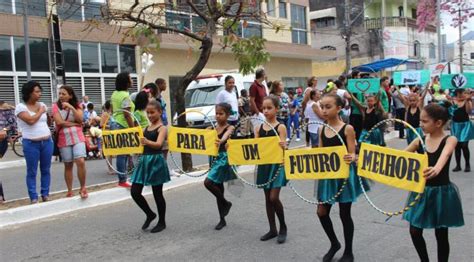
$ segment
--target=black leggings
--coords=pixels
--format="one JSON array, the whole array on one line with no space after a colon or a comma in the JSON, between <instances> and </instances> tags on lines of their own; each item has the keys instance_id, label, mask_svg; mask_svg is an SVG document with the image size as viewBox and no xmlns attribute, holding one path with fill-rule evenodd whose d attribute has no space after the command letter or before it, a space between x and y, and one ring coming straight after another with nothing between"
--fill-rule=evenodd
<instances>
[{"instance_id":1,"label":"black leggings","mask_svg":"<svg viewBox=\"0 0 474 262\"><path fill-rule=\"evenodd\" d=\"M353 221L351 215L351 209L352 203L339 203L340 213L340 218L342 222L345 242L345 247L344 254L348 255L352 254L352 247L354 230L354 226ZM325 204L323 205L319 205L317 210L317 214L325 232L327 235L331 243L331 247L339 244L339 242L334 231L333 225L330 216L329 216L332 206L331 204Z\"/></svg>"},{"instance_id":2,"label":"black leggings","mask_svg":"<svg viewBox=\"0 0 474 262\"><path fill-rule=\"evenodd\" d=\"M470 167L470 153L468 145L469 141L465 141L467 142L458 142L456 146L455 151L456 167L461 167L461 151L464 156L466 167Z\"/></svg>"},{"instance_id":3,"label":"black leggings","mask_svg":"<svg viewBox=\"0 0 474 262\"><path fill-rule=\"evenodd\" d=\"M449 257L449 252L450 250L448 236L448 228L440 228L435 230L435 234L437 242L438 257L438 261L443 262L447 262ZM423 237L423 229L412 226L410 226L410 233L413 243L420 258L420 262L425 262L429 261L427 249L425 241Z\"/></svg>"},{"instance_id":4,"label":"black leggings","mask_svg":"<svg viewBox=\"0 0 474 262\"><path fill-rule=\"evenodd\" d=\"M222 219L224 218L223 214L223 210L224 210L227 204L227 201L224 196L224 187L223 183L217 184L219 183L215 183L207 178L206 178L204 182L204 186L216 197L217 204L220 217Z\"/></svg>"},{"instance_id":5,"label":"black leggings","mask_svg":"<svg viewBox=\"0 0 474 262\"><path fill-rule=\"evenodd\" d=\"M142 192L144 185L140 184L133 183L131 189L131 195L133 199L136 203L145 213L148 217L152 217L155 213L151 209L148 204L145 198L143 197ZM157 186L152 186L152 189L156 205L158 210L159 220L158 224L165 224L166 203L162 193L163 185L159 185Z\"/></svg>"},{"instance_id":6,"label":"black leggings","mask_svg":"<svg viewBox=\"0 0 474 262\"><path fill-rule=\"evenodd\" d=\"M284 209L282 203L279 198L280 190L282 188L274 188L272 189L264 189L267 218L269 223L270 231L273 232L277 232L275 217L275 213L278 218L280 225L280 231L286 231L286 225L284 215Z\"/></svg>"}]
</instances>

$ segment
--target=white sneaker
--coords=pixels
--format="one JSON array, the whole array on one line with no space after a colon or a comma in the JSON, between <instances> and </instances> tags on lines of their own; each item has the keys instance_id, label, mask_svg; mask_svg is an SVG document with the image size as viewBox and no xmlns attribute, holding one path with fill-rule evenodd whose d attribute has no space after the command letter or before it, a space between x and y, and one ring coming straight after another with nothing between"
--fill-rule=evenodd
<instances>
[{"instance_id":1,"label":"white sneaker","mask_svg":"<svg viewBox=\"0 0 474 262\"><path fill-rule=\"evenodd\" d=\"M286 138L286 142L289 142L291 140L288 138Z\"/></svg>"},{"instance_id":2,"label":"white sneaker","mask_svg":"<svg viewBox=\"0 0 474 262\"><path fill-rule=\"evenodd\" d=\"M301 139L299 138L297 138L296 141L297 142L301 141Z\"/></svg>"}]
</instances>

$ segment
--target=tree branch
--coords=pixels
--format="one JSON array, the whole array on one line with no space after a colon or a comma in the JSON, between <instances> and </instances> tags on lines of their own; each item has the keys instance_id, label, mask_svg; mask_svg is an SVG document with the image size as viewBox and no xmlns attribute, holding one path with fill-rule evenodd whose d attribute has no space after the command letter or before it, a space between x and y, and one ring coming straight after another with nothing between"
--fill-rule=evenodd
<instances>
[{"instance_id":1,"label":"tree branch","mask_svg":"<svg viewBox=\"0 0 474 262\"><path fill-rule=\"evenodd\" d=\"M202 11L200 11L192 1L193 0L188 0L186 1L193 11L197 13L195 14L198 14L201 18L207 22L209 22L209 17L205 15Z\"/></svg>"}]
</instances>

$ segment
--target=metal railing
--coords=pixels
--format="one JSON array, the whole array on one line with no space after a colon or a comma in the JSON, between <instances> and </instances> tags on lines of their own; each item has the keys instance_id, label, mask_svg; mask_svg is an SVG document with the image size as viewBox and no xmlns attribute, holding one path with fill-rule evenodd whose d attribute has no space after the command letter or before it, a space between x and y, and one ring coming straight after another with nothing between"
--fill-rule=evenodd
<instances>
[{"instance_id":1,"label":"metal railing","mask_svg":"<svg viewBox=\"0 0 474 262\"><path fill-rule=\"evenodd\" d=\"M385 26L388 27L404 27L417 28L416 19L404 17L386 17L385 20ZM366 30L374 29L378 29L382 28L382 18L367 18L369 19L365 19L365 26ZM425 30L428 31L436 32L436 27L433 25L428 25Z\"/></svg>"}]
</instances>

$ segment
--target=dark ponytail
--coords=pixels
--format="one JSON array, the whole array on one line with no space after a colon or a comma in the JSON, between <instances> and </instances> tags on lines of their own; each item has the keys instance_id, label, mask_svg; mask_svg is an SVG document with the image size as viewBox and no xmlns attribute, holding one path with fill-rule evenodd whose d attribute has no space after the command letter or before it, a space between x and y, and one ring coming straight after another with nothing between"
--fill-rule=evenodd
<instances>
[{"instance_id":1,"label":"dark ponytail","mask_svg":"<svg viewBox=\"0 0 474 262\"><path fill-rule=\"evenodd\" d=\"M431 103L423 108L423 109L429 117L435 121L441 120L444 125L450 118L449 109L451 105L448 101L443 101L439 103Z\"/></svg>"}]
</instances>

